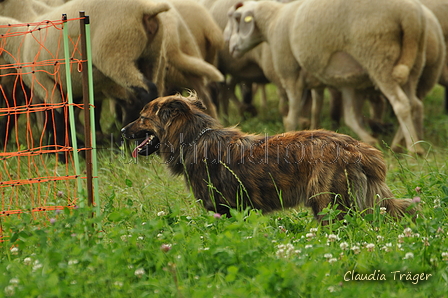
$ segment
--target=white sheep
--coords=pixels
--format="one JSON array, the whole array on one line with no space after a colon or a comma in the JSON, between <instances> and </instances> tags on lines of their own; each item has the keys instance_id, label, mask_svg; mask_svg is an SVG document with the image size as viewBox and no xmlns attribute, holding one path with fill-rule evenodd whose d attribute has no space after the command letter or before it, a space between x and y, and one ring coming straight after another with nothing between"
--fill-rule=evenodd
<instances>
[{"instance_id":1,"label":"white sheep","mask_svg":"<svg viewBox=\"0 0 448 298\"><path fill-rule=\"evenodd\" d=\"M158 79L163 77L158 74L166 69L161 65L163 52L163 25L158 15L168 10L170 6L165 3L158 3L141 0L73 0L60 6L52 8L50 12L36 17L32 5L32 0L5 0L0 5L0 10L3 15L16 16L18 11L19 21L26 21L57 20L62 18L62 14L67 14L67 18L79 18L79 10L85 10L91 19L92 60L94 67L94 82L96 95L111 98L115 98L127 106L126 122L132 121L136 116L144 103L158 96L156 86L163 85L163 81ZM40 61L57 58L63 58L63 48L60 44L60 31L50 27L46 33L46 42L44 52L39 41L42 36L39 30L26 36L23 44L12 45L16 50L20 47L20 61ZM34 74L23 74L23 78L26 84L32 88L37 97L48 102L60 102L62 97L58 84L66 91L65 80L50 74L55 71L55 65L49 66L37 66L33 68ZM75 65L72 69L72 85L74 98L80 98L82 94L82 86L81 77ZM143 60L152 61L152 77L145 77L137 66L137 62ZM80 29L79 22L67 22L70 37L77 38ZM58 144L65 143L64 129L63 124L56 124ZM57 121L64 121L59 110L55 115ZM65 74L64 65L58 65L60 73ZM74 52L74 59L81 59L79 52Z\"/></svg>"},{"instance_id":2,"label":"white sheep","mask_svg":"<svg viewBox=\"0 0 448 298\"><path fill-rule=\"evenodd\" d=\"M220 102L223 106L224 113L228 116L228 105L229 99L235 103L243 113L248 112L252 114L256 114L256 110L252 103L252 85L255 83L263 85L270 82L275 84L277 76L273 70L272 65L270 50L267 45L262 44L249 51L244 57L238 58L234 58L229 54L228 47L222 49L219 53L219 59L218 68L225 74L230 75L229 81L221 86L220 95ZM213 0L211 1L206 1L205 5L209 8L211 14L223 32L227 23L227 10L242 0ZM235 94L235 87L239 84L241 88L243 103L239 101ZM280 99L283 94L278 89ZM282 105L281 110L285 109Z\"/></svg>"},{"instance_id":3,"label":"white sheep","mask_svg":"<svg viewBox=\"0 0 448 298\"><path fill-rule=\"evenodd\" d=\"M423 153L423 149L418 142L421 138L422 126L422 104L415 94L416 86L424 63L426 22L420 3L413 0L380 0L369 3L351 0L306 0L283 4L269 1L261 2L244 2L229 18L238 30L233 31L229 43L230 52L235 56L239 56L264 40L271 45L275 68L279 74L291 100L290 108L298 106L299 99L297 95L302 93L303 87L300 77L303 73L299 71L302 67L325 84L339 88L342 92L344 100L344 114L346 122L363 141L370 143L378 143L359 123L356 119L350 119L350 115L363 100L356 100L365 88L376 87L388 98L403 130L407 148L410 152ZM397 146L398 135L392 147Z\"/></svg>"},{"instance_id":4,"label":"white sheep","mask_svg":"<svg viewBox=\"0 0 448 298\"><path fill-rule=\"evenodd\" d=\"M204 102L207 108L207 112L216 118L217 114L216 109L211 99L210 93L207 84L210 82L223 81L224 77L215 66L218 52L224 46L224 42L222 32L205 7L194 1L176 0L168 0L172 8L165 15L163 19L167 32L170 32L165 37L165 48L168 66L166 78L166 90L165 95L175 89L186 88L195 90L199 96Z\"/></svg>"},{"instance_id":5,"label":"white sheep","mask_svg":"<svg viewBox=\"0 0 448 298\"><path fill-rule=\"evenodd\" d=\"M444 74L447 70L446 57L446 43L441 25L433 12L425 6L423 6L423 11L426 18L426 40L425 63L420 77L418 81L417 90L417 97L422 101L429 92L430 92L437 82L441 83L443 85L445 81ZM375 92L367 96L371 104L372 110L373 110L372 119L369 119L369 123L378 124L378 120L383 119L384 107L385 102L378 92ZM362 106L358 106L359 110L353 112L353 115L361 124ZM401 130L400 130L395 141L395 142L399 143L405 140L403 139L398 139L403 137ZM331 110L333 114L342 107L333 106ZM338 122L340 116L336 115L337 119L332 118Z\"/></svg>"},{"instance_id":6,"label":"white sheep","mask_svg":"<svg viewBox=\"0 0 448 298\"><path fill-rule=\"evenodd\" d=\"M437 18L441 26L444 37L445 43L445 49L448 54L448 18L446 17L448 14L448 0L420 0L420 2L430 9L434 14ZM448 59L446 59L439 81L439 85L440 84L445 87L445 111L448 112L448 94L447 90L448 86Z\"/></svg>"}]
</instances>

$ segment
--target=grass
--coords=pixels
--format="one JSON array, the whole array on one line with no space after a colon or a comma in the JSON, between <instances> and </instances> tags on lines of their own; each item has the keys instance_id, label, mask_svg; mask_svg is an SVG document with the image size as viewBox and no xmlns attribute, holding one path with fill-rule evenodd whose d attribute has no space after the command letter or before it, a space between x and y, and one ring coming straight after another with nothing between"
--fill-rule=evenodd
<instances>
[{"instance_id":1,"label":"grass","mask_svg":"<svg viewBox=\"0 0 448 298\"><path fill-rule=\"evenodd\" d=\"M448 279L448 169L448 118L441 110L441 89L436 88L425 103L426 156L418 158L403 154L395 155L384 146L383 150L389 168L387 179L389 185L396 196L402 198L420 197L421 216L414 222L406 218L396 223L376 207L372 215L356 213L347 216L343 222L332 220L330 225L322 226L314 220L310 211L301 207L263 214L255 210L234 211L231 219L204 211L184 184L183 178L170 176L162 162L156 157L134 161L125 154L121 154L118 142L110 149L105 148L99 152L99 173L102 215L92 218L89 208L48 212L36 219L30 213L3 219L2 224L7 241L0 244L0 296L25 297L326 297L375 297L447 297ZM229 121L240 126L244 131L274 134L282 131L281 119L276 110L276 102L272 99L258 117L244 120L234 116ZM328 112L325 108L323 115L323 126L329 129ZM330 220L335 214L335 210L329 207L323 211ZM341 127L340 132L351 133L347 127ZM275 98L273 89L269 89L270 98ZM387 145L392 136L384 136Z\"/></svg>"}]
</instances>

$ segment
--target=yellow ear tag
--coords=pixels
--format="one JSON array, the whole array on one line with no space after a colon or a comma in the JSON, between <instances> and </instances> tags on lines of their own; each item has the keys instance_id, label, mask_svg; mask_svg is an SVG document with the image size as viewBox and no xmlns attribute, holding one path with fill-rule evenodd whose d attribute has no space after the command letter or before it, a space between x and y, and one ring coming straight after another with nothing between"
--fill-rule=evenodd
<instances>
[{"instance_id":1,"label":"yellow ear tag","mask_svg":"<svg viewBox=\"0 0 448 298\"><path fill-rule=\"evenodd\" d=\"M252 21L253 17L251 16L246 16L244 19L244 20L247 24L248 22Z\"/></svg>"}]
</instances>

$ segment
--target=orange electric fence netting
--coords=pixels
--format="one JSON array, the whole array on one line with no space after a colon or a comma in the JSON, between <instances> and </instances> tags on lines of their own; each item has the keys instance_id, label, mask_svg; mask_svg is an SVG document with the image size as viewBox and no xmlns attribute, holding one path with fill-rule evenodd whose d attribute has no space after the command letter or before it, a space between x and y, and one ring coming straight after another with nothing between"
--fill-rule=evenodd
<instances>
[{"instance_id":1,"label":"orange electric fence netting","mask_svg":"<svg viewBox=\"0 0 448 298\"><path fill-rule=\"evenodd\" d=\"M63 22L72 22L80 19L70 19L65 21L47 21L35 23L0 25L0 198L1 202L0 213L0 243L3 238L2 223L14 214L30 213L34 219L38 216L51 217L47 212L35 212L57 210L65 208L74 208L78 202L80 179L86 179L76 175L69 130L69 105L64 88L66 81L63 36ZM79 69L84 61L74 58L81 57L80 38L74 39L69 36L70 60L70 68ZM57 140L57 135L61 130L57 123L63 123L63 142ZM62 111L63 122L57 122L54 116ZM79 115L82 107L74 104L75 115ZM32 61L24 61L25 57L33 57ZM32 48L32 55L23 55ZM77 128L83 124L77 118ZM41 92L34 92L40 87Z\"/></svg>"}]
</instances>

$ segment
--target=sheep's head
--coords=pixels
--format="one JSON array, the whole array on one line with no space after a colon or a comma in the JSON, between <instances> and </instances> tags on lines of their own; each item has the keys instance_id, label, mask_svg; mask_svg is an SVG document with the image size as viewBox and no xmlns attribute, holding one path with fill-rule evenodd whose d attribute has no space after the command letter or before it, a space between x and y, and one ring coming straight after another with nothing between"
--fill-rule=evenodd
<instances>
[{"instance_id":1,"label":"sheep's head","mask_svg":"<svg viewBox=\"0 0 448 298\"><path fill-rule=\"evenodd\" d=\"M230 8L228 12L228 22L224 31L224 37L229 46L229 52L233 57L238 58L244 55L244 54L265 40L258 28L255 15L255 11L258 3L254 1L248 1L243 3L238 3Z\"/></svg>"}]
</instances>

